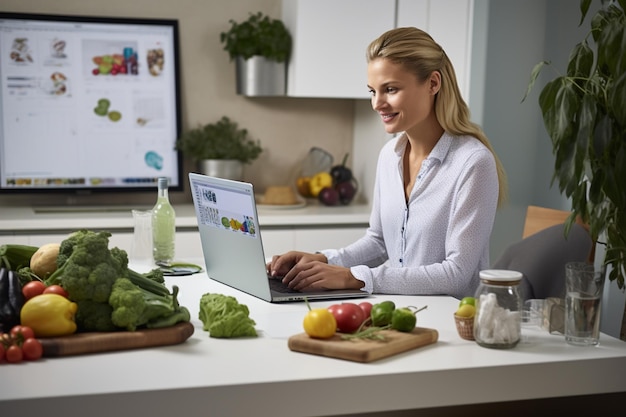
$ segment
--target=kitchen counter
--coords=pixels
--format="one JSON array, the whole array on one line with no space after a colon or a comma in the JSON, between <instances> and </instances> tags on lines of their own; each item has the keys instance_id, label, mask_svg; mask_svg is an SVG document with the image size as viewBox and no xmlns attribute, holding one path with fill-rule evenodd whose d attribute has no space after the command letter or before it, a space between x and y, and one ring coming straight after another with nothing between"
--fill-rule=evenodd
<instances>
[{"instance_id":1,"label":"kitchen counter","mask_svg":"<svg viewBox=\"0 0 626 417\"><path fill-rule=\"evenodd\" d=\"M112 230L132 230L133 224L131 209L150 209L151 207L112 206L108 207L50 207L0 207L0 234L12 232L28 233L46 231L60 231L64 232L81 228L93 228L95 223L100 228ZM314 202L301 208L289 209L258 207L259 223L265 227L365 224L369 222L370 206L355 204L356 205L327 207ZM176 224L178 229L197 228L197 224L193 204L173 205L176 212Z\"/></svg>"},{"instance_id":2,"label":"kitchen counter","mask_svg":"<svg viewBox=\"0 0 626 417\"><path fill-rule=\"evenodd\" d=\"M213 281L203 273L191 276L168 278L167 284L180 286L180 303L190 309L195 332L185 343L174 346L47 359L15 365L0 364L0 409L3 415L15 417L49 414L70 416L186 416L325 416L379 412L383 415L392 415L391 410L420 409L425 412L443 406L453 416L454 406L548 398L606 394L617 395L622 403L626 389L626 343L602 333L600 346L585 348L566 345L562 335L551 335L537 328L523 328L523 341L512 350L495 350L483 348L458 336L452 316L458 304L454 298L442 296L371 296L368 301L392 300L399 306L429 306L418 314L418 326L436 329L440 338L435 344L370 363L360 363L289 351L287 343L288 336L302 332L302 320L307 311L305 303L271 304ZM232 295L249 308L259 334L258 338L232 339L212 339L204 331L198 318L199 298L208 292ZM334 301L313 302L311 307L326 307ZM587 400L601 416L602 404Z\"/></svg>"}]
</instances>

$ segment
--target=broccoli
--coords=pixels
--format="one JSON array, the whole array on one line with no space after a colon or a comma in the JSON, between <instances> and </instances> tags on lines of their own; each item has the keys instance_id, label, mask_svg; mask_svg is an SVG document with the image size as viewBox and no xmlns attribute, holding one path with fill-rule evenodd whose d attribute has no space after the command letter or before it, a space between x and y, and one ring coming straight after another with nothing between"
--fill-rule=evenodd
<instances>
[{"instance_id":1,"label":"broccoli","mask_svg":"<svg viewBox=\"0 0 626 417\"><path fill-rule=\"evenodd\" d=\"M117 326L133 331L140 327L162 319L168 318L180 312L180 307L177 300L178 287L174 286L171 294L166 295L156 294L137 285L127 278L118 278L113 285L109 301L109 303L113 309L111 316L112 322ZM176 324L167 322L171 325Z\"/></svg>"},{"instance_id":2,"label":"broccoli","mask_svg":"<svg viewBox=\"0 0 626 417\"><path fill-rule=\"evenodd\" d=\"M79 307L76 316L77 327L83 331L109 331L114 329L110 316L112 310L108 303L109 298L113 284L118 278L126 273L126 267L108 248L110 233L105 231L97 232L83 229L75 232L61 242L57 263L58 269L45 280L46 285L58 284L62 286L68 293L69 299L77 303Z\"/></svg>"},{"instance_id":3,"label":"broccoli","mask_svg":"<svg viewBox=\"0 0 626 417\"><path fill-rule=\"evenodd\" d=\"M141 274L128 268L128 257L127 252L116 247L109 249L109 238L111 234L105 231L97 232L83 229L72 233L61 242L57 261L58 269L44 281L46 285L59 284L68 292L68 298L78 304L76 319L77 326L80 331L110 331L122 328L133 329L146 323L154 318L161 320L153 326L166 327L166 323L182 321L189 315L185 308L178 305L176 288L173 295L164 284L163 273L158 268L145 274ZM124 318L122 306L135 314L134 309L138 308L132 304L141 300L139 305L148 304L150 309L138 318L132 320ZM118 291L115 296L111 298L114 285L121 280L119 287L127 286L129 280L134 291L124 295ZM156 307L152 304L160 305L156 301L168 306L167 311L163 310L161 314L155 314ZM137 297L137 293L141 295L141 299Z\"/></svg>"},{"instance_id":4,"label":"broccoli","mask_svg":"<svg viewBox=\"0 0 626 417\"><path fill-rule=\"evenodd\" d=\"M203 323L203 330L209 331L210 337L219 338L244 337L244 336L253 337L258 336L254 328L255 322L249 316L249 310L247 306L239 303L235 297L220 294L206 293L200 298L199 318Z\"/></svg>"},{"instance_id":5,"label":"broccoli","mask_svg":"<svg viewBox=\"0 0 626 417\"><path fill-rule=\"evenodd\" d=\"M78 307L75 318L78 331L100 331L104 332L120 330L112 323L111 316L113 309L108 303L95 302L90 300L77 301Z\"/></svg>"},{"instance_id":6,"label":"broccoli","mask_svg":"<svg viewBox=\"0 0 626 417\"><path fill-rule=\"evenodd\" d=\"M61 247L65 246L63 254L59 253L59 257L69 254L67 240L71 241L71 252L67 258L46 281L46 285L59 284L67 291L71 300L76 301L87 300L104 303L108 302L112 286L117 278L124 275L126 268L114 259L108 247L110 233L83 230L73 233L70 237L62 242ZM57 264L59 264L59 258L57 258Z\"/></svg>"}]
</instances>

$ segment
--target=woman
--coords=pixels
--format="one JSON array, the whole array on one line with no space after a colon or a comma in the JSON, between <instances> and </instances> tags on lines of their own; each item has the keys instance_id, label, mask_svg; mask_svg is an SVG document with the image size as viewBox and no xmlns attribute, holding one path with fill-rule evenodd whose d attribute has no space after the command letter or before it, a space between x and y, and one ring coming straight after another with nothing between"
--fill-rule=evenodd
<instances>
[{"instance_id":1,"label":"woman","mask_svg":"<svg viewBox=\"0 0 626 417\"><path fill-rule=\"evenodd\" d=\"M469 121L469 110L459 91L453 66L444 51L427 33L415 28L399 28L387 32L371 43L367 50L368 78L372 107L379 115L388 133L401 133L383 146L378 159L370 225L364 237L342 249L326 250L313 254L294 251L274 257L268 265L268 272L274 276L284 276L283 281L292 288L303 291L344 288L359 288L370 293L426 295L431 294L445 294L460 298L473 294L478 282L479 271L489 267L489 241L497 207L506 197L506 181L503 168L481 128Z\"/></svg>"}]
</instances>

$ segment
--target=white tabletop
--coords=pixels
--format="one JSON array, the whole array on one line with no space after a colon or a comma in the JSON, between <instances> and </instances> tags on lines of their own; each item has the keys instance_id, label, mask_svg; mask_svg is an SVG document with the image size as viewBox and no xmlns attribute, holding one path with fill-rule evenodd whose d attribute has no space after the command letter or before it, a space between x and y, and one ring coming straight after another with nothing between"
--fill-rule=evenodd
<instances>
[{"instance_id":1,"label":"white tabletop","mask_svg":"<svg viewBox=\"0 0 626 417\"><path fill-rule=\"evenodd\" d=\"M271 304L212 281L204 273L191 276L169 278L166 283L180 286L180 303L189 308L196 331L185 343L174 346L58 358L49 358L17 365L0 364L0 414L13 417L39 415L43 412L63 416L122 416L133 415L170 416L183 415L187 417L211 415L245 416L254 415L291 416L331 415L420 408L589 394L626 392L626 343L602 334L600 346L585 348L568 346L561 335L551 335L537 328L523 328L523 340L515 349L493 350L459 338L452 318L459 301L449 297L437 296L372 296L369 300L373 303L388 299L400 306L429 306L418 314L418 326L438 329L440 339L435 344L370 363L360 363L289 351L287 337L302 332L302 320L307 311L305 303ZM258 338L234 339L211 339L198 318L199 298L208 292L232 295L250 308L250 316L257 322ZM313 307L327 306L335 301L313 302Z\"/></svg>"}]
</instances>

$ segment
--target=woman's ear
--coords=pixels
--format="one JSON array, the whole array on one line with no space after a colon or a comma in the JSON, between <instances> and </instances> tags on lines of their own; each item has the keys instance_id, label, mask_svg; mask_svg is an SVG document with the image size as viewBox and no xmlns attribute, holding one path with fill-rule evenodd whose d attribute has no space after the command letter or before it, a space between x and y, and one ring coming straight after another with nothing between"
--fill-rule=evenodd
<instances>
[{"instance_id":1,"label":"woman's ear","mask_svg":"<svg viewBox=\"0 0 626 417\"><path fill-rule=\"evenodd\" d=\"M440 89L441 85L441 73L438 71L433 71L430 76L430 91L432 95L436 95Z\"/></svg>"}]
</instances>

